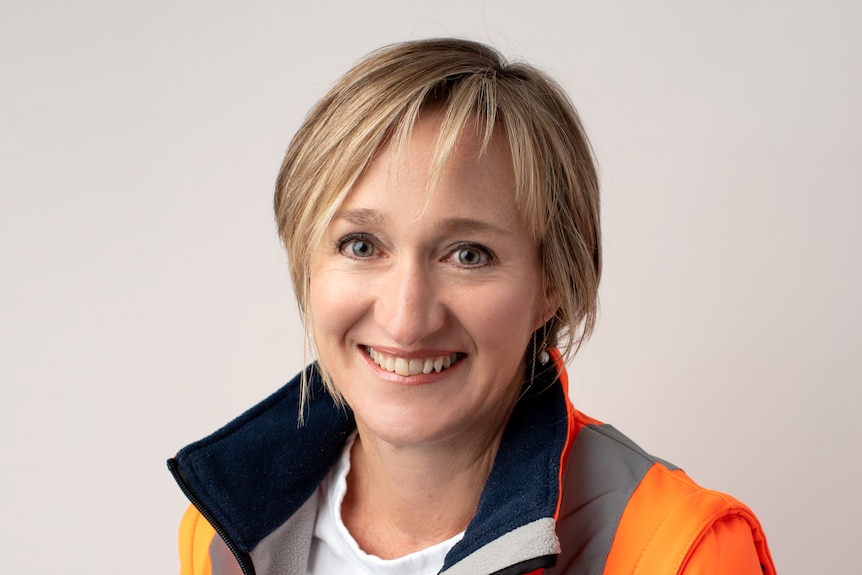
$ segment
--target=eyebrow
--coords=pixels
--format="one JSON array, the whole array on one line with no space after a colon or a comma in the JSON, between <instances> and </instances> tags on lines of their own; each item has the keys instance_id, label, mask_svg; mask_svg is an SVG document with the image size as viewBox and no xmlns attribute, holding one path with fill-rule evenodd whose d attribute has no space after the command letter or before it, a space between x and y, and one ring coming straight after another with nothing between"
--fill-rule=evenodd
<instances>
[{"instance_id":1,"label":"eyebrow","mask_svg":"<svg viewBox=\"0 0 862 575\"><path fill-rule=\"evenodd\" d=\"M360 226L375 226L383 224L385 221L383 214L376 210L365 208L354 208L352 209L340 211L336 214L334 219L344 220L350 223Z\"/></svg>"},{"instance_id":2,"label":"eyebrow","mask_svg":"<svg viewBox=\"0 0 862 575\"><path fill-rule=\"evenodd\" d=\"M444 219L435 223L435 228L443 232L456 234L481 232L502 235L512 235L512 229L508 227L502 227L486 221L472 218L458 217ZM373 227L383 225L386 220L386 216L378 210L367 208L353 208L341 211L335 215L335 219L342 220L361 227Z\"/></svg>"},{"instance_id":3,"label":"eyebrow","mask_svg":"<svg viewBox=\"0 0 862 575\"><path fill-rule=\"evenodd\" d=\"M483 232L502 235L512 235L512 229L501 227L486 221L469 218L448 218L437 223L436 227L446 232L462 233L479 232Z\"/></svg>"}]
</instances>

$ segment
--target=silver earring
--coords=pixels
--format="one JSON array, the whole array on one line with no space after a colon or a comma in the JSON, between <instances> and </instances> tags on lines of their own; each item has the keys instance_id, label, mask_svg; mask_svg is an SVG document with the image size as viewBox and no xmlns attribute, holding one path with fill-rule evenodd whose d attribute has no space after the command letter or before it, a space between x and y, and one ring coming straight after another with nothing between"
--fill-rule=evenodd
<instances>
[{"instance_id":1,"label":"silver earring","mask_svg":"<svg viewBox=\"0 0 862 575\"><path fill-rule=\"evenodd\" d=\"M541 345L537 345L536 333L533 334L533 352L535 357L541 365L545 365L551 360L547 348L547 326L543 325L542 329L543 333L543 337Z\"/></svg>"},{"instance_id":2,"label":"silver earring","mask_svg":"<svg viewBox=\"0 0 862 575\"><path fill-rule=\"evenodd\" d=\"M538 357L540 364L545 365L550 361L550 357L547 348L547 322L542 325L543 338Z\"/></svg>"}]
</instances>

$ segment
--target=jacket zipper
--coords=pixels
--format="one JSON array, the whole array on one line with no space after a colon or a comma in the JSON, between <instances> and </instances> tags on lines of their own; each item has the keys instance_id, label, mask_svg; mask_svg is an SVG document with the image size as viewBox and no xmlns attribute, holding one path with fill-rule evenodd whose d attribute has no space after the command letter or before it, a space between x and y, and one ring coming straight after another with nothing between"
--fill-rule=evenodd
<instances>
[{"instance_id":1,"label":"jacket zipper","mask_svg":"<svg viewBox=\"0 0 862 575\"><path fill-rule=\"evenodd\" d=\"M216 522L211 514L204 508L202 504L192 492L187 485L179 470L178 461L174 458L170 458L167 463L169 469L175 480L183 493L189 500L192 504L210 524L225 543L236 559L242 571L243 575L256 575L254 567L247 555L239 550L220 525Z\"/></svg>"}]
</instances>

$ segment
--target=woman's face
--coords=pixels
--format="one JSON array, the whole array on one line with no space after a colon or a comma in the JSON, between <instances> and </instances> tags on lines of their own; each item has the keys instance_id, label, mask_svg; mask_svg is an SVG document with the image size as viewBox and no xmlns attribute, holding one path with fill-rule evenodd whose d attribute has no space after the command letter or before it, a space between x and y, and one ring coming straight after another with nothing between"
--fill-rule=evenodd
<instances>
[{"instance_id":1,"label":"woman's face","mask_svg":"<svg viewBox=\"0 0 862 575\"><path fill-rule=\"evenodd\" d=\"M505 138L495 133L484 156L478 157L480 141L468 123L429 202L426 191L430 160L441 118L425 114L415 127L409 145L401 152L386 147L377 155L346 198L312 258L310 273L310 309L319 359L354 412L363 438L369 433L394 445L414 445L494 434L503 426L524 382L524 354L533 331L554 311L542 288L538 250L516 212L511 156Z\"/></svg>"}]
</instances>

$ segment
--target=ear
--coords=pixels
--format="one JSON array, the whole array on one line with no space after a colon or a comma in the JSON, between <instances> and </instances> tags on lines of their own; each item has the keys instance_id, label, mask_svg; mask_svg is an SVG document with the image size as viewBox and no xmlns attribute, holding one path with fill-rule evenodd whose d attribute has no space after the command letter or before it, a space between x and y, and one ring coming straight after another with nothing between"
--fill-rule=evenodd
<instances>
[{"instance_id":1,"label":"ear","mask_svg":"<svg viewBox=\"0 0 862 575\"><path fill-rule=\"evenodd\" d=\"M557 312L559 308L559 300L555 294L548 291L537 307L537 316L534 325L533 331L537 330L547 323Z\"/></svg>"}]
</instances>

